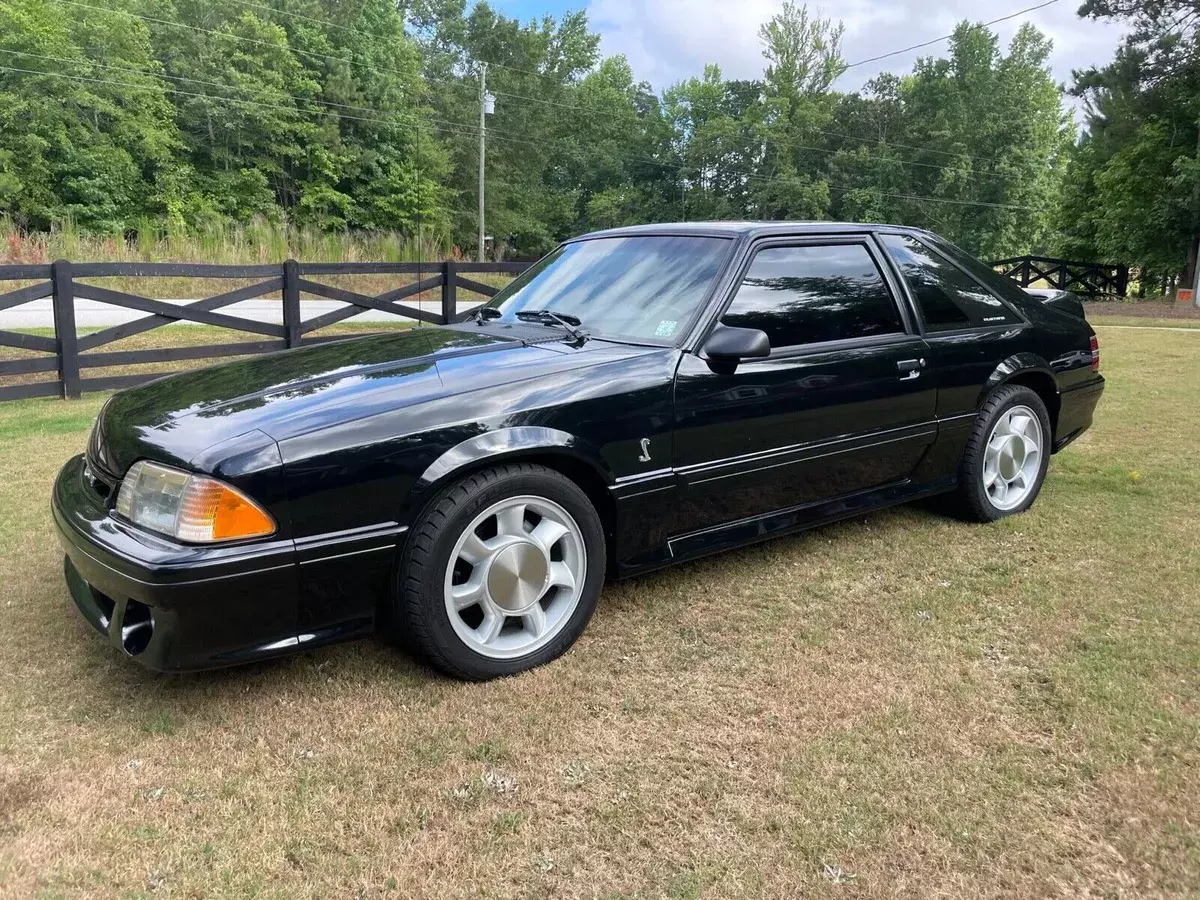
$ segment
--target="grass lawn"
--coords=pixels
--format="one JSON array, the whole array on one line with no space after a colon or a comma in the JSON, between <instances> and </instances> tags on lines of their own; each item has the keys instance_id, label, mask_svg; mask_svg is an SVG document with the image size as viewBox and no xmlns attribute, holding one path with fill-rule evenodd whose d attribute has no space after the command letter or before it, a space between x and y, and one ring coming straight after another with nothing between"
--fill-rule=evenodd
<instances>
[{"instance_id":1,"label":"grass lawn","mask_svg":"<svg viewBox=\"0 0 1200 900\"><path fill-rule=\"evenodd\" d=\"M477 686L443 680L377 641L327 649L284 661L192 677L157 677L118 657L80 622L67 597L47 507L51 481L64 459L80 450L102 398L0 404L0 616L0 895L45 897L666 898L1192 896L1200 882L1200 558L1200 340L1188 333L1107 329L1102 353L1109 386L1093 431L1053 460L1045 490L1031 513L990 526L963 525L922 508L900 508L609 587L589 631L564 659L525 676Z\"/></svg>"}]
</instances>

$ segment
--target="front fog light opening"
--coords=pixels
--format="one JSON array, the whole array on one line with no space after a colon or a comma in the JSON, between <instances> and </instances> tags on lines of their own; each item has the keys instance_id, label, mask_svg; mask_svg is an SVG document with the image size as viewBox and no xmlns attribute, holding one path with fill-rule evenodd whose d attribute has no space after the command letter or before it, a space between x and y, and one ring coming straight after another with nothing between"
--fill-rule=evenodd
<instances>
[{"instance_id":1,"label":"front fog light opening","mask_svg":"<svg viewBox=\"0 0 1200 900\"><path fill-rule=\"evenodd\" d=\"M134 600L128 600L126 606L121 625L121 639L122 647L129 656L136 656L142 653L148 646L153 636L154 624L152 612L146 605Z\"/></svg>"}]
</instances>

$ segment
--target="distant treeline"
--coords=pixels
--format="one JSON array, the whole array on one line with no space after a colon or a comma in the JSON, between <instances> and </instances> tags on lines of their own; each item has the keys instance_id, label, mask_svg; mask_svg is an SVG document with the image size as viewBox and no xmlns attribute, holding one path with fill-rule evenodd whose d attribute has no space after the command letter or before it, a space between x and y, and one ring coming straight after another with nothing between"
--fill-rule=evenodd
<instances>
[{"instance_id":1,"label":"distant treeline","mask_svg":"<svg viewBox=\"0 0 1200 900\"><path fill-rule=\"evenodd\" d=\"M1073 89L1088 99L1087 135L1080 144L1071 106L1049 72L1050 41L1033 26L1023 25L1006 48L988 29L963 23L939 52L917 60L908 74L883 74L856 94L832 89L844 69L841 25L789 2L760 29L765 68L757 80L727 80L715 65L660 92L637 80L624 57L602 58L583 12L524 24L462 0L0 0L0 215L24 232L69 229L161 247L175 235L383 232L405 254L475 251L480 66L484 63L497 110L488 120L488 230L502 252L535 256L563 237L589 229L647 221L733 217L894 221L933 228L985 257L1037 251L1118 260L1172 276L1183 267L1200 218L1200 172L1196 124L1199 113L1194 3L1091 0L1080 14L1128 18L1131 36L1110 68L1081 74Z\"/></svg>"}]
</instances>

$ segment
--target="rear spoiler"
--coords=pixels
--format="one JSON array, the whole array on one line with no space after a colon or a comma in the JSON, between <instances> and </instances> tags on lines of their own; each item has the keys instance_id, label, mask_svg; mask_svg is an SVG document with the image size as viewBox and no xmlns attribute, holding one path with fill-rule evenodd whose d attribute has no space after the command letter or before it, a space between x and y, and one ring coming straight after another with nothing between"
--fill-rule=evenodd
<instances>
[{"instance_id":1,"label":"rear spoiler","mask_svg":"<svg viewBox=\"0 0 1200 900\"><path fill-rule=\"evenodd\" d=\"M1041 301L1044 305L1075 316L1082 319L1086 317L1083 305L1079 297L1069 291L1052 289L1039 289L1025 288L1026 293Z\"/></svg>"}]
</instances>

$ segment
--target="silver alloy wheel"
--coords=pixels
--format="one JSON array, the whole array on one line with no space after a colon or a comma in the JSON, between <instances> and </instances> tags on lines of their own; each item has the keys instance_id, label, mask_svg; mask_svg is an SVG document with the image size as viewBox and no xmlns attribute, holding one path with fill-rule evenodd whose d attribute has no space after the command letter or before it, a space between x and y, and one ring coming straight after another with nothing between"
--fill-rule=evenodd
<instances>
[{"instance_id":1,"label":"silver alloy wheel","mask_svg":"<svg viewBox=\"0 0 1200 900\"><path fill-rule=\"evenodd\" d=\"M998 510L1009 510L1019 506L1036 486L1043 453L1043 436L1039 418L1030 408L1018 405L1006 410L1000 417L993 429L985 449L982 479L984 489L990 503Z\"/></svg>"},{"instance_id":2,"label":"silver alloy wheel","mask_svg":"<svg viewBox=\"0 0 1200 900\"><path fill-rule=\"evenodd\" d=\"M508 659L527 655L547 644L566 626L579 602L585 582L587 559L582 533L574 519L561 505L539 496L517 496L500 501L479 514L461 534L450 556L444 582L445 607L456 635L472 650L490 658Z\"/></svg>"}]
</instances>

